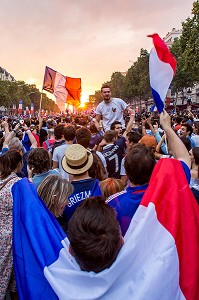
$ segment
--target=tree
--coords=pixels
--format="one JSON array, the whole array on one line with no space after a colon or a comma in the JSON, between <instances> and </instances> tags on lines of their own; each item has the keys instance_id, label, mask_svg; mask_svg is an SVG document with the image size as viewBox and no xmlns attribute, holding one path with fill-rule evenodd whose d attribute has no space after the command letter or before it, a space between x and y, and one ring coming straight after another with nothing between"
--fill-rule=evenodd
<instances>
[{"instance_id":1,"label":"tree","mask_svg":"<svg viewBox=\"0 0 199 300\"><path fill-rule=\"evenodd\" d=\"M175 39L171 49L171 51L177 59L177 71L172 84L173 84L175 92L182 90L184 88L193 86L197 82L199 81L199 2L195 1L193 4L192 14L192 18L187 18L182 24L182 34L179 39Z\"/></svg>"},{"instance_id":2,"label":"tree","mask_svg":"<svg viewBox=\"0 0 199 300\"><path fill-rule=\"evenodd\" d=\"M136 101L137 98L139 100L139 104L141 107L141 100L147 100L151 94L150 90L149 73L149 55L148 51L142 48L140 51L140 56L138 57L136 62L131 66L127 72L125 80L124 89L126 97L131 101L132 97Z\"/></svg>"}]
</instances>

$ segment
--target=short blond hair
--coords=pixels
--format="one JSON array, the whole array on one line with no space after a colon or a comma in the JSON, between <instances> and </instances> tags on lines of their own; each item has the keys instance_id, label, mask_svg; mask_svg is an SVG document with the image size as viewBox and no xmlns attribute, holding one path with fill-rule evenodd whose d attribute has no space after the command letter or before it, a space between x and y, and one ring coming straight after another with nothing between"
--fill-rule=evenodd
<instances>
[{"instance_id":1,"label":"short blond hair","mask_svg":"<svg viewBox=\"0 0 199 300\"><path fill-rule=\"evenodd\" d=\"M47 207L55 217L59 217L60 216L58 212L60 208L61 207L65 205L63 204L67 205L68 199L68 198L73 192L73 188L72 184L65 179L59 176L55 175L49 175L41 182L37 190L39 195L41 198L45 203Z\"/></svg>"}]
</instances>

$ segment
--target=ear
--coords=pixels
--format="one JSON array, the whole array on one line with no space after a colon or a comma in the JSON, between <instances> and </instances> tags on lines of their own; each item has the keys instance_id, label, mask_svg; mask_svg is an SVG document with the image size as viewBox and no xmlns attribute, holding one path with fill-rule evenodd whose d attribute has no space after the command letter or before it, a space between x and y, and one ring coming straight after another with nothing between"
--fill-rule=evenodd
<instances>
[{"instance_id":1,"label":"ear","mask_svg":"<svg viewBox=\"0 0 199 300\"><path fill-rule=\"evenodd\" d=\"M75 257L71 244L69 244L69 253L74 257Z\"/></svg>"}]
</instances>

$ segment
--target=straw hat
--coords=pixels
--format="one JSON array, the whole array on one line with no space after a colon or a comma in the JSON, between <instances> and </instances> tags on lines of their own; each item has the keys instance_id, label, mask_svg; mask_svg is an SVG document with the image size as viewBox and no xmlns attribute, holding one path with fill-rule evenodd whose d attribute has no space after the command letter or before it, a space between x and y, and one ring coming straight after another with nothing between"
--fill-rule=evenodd
<instances>
[{"instance_id":1,"label":"straw hat","mask_svg":"<svg viewBox=\"0 0 199 300\"><path fill-rule=\"evenodd\" d=\"M85 149L82 145L78 144L73 144L68 146L62 159L62 167L67 173L75 175L81 174L87 171L91 166L93 162L93 156L89 150Z\"/></svg>"}]
</instances>

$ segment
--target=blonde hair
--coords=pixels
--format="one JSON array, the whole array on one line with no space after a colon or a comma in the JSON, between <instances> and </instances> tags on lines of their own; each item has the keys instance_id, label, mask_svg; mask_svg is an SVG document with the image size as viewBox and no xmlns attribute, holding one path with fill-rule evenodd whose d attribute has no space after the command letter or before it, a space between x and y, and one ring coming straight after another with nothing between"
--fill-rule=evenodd
<instances>
[{"instance_id":1,"label":"blonde hair","mask_svg":"<svg viewBox=\"0 0 199 300\"><path fill-rule=\"evenodd\" d=\"M107 198L112 195L123 190L124 190L124 186L120 179L110 178L108 178L100 182L100 187L102 194L105 198Z\"/></svg>"},{"instance_id":2,"label":"blonde hair","mask_svg":"<svg viewBox=\"0 0 199 300\"><path fill-rule=\"evenodd\" d=\"M49 175L41 182L37 190L38 194L45 203L47 207L55 217L59 217L60 215L58 212L61 207L67 204L68 197L73 193L73 188L72 184L65 179L59 176L55 175Z\"/></svg>"}]
</instances>

